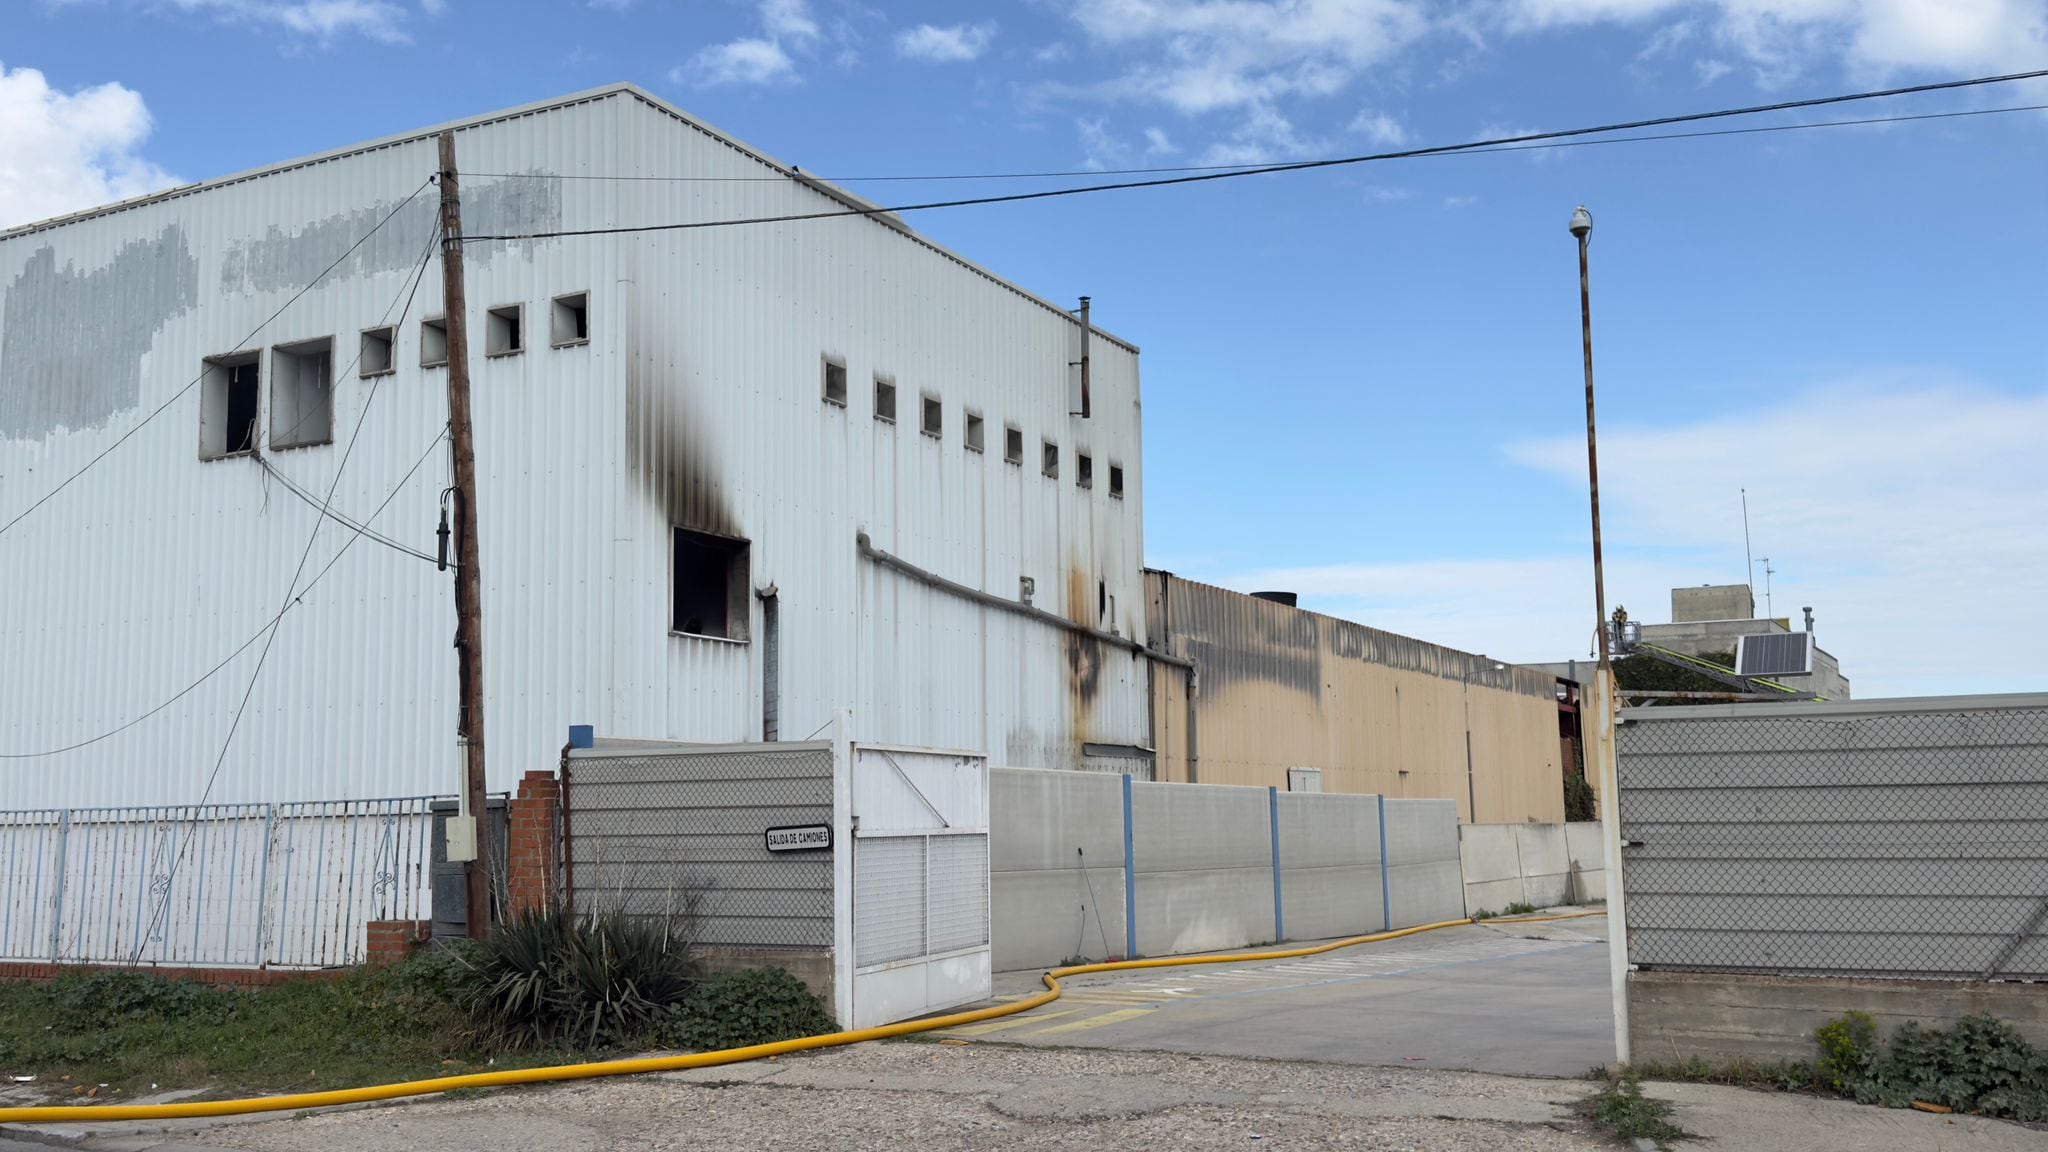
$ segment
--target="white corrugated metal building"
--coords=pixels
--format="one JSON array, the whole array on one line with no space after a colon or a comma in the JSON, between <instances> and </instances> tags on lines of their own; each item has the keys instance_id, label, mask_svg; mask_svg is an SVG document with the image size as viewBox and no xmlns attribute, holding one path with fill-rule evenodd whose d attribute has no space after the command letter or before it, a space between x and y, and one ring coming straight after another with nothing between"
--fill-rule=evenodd
<instances>
[{"instance_id":1,"label":"white corrugated metal building","mask_svg":"<svg viewBox=\"0 0 2048 1152\"><path fill-rule=\"evenodd\" d=\"M709 741L804 738L850 707L854 739L982 750L998 765L1120 768L1151 743L1146 658L1112 642L965 598L865 556L856 539L946 579L1012 601L1029 578L1038 608L1144 643L1138 351L1096 331L1088 418L1073 414L1084 332L1075 317L877 215L780 223L469 244L467 272L483 574L490 788L554 765L570 723L613 735ZM431 343L441 295L436 261L407 298L436 226L435 128L0 233L0 524L13 519L103 452L106 456L0 537L0 650L7 654L0 711L0 808L355 798L446 793L458 787L451 575L320 515L293 485L342 513L429 554L447 473L445 372ZM859 204L625 84L455 124L468 235L518 234L822 212ZM310 554L224 760L222 744L310 538ZM878 413L882 386L894 386L895 422ZM237 441L253 414L254 452Z\"/></svg>"}]
</instances>

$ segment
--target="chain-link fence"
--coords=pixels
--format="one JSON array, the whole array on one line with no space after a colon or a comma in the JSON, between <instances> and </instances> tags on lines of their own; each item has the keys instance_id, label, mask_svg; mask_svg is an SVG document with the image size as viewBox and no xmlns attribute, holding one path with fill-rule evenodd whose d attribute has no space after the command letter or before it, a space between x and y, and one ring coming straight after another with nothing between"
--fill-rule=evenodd
<instances>
[{"instance_id":1,"label":"chain-link fence","mask_svg":"<svg viewBox=\"0 0 2048 1152\"><path fill-rule=\"evenodd\" d=\"M690 919L695 941L711 945L821 949L833 946L832 859L828 852L768 852L762 829L775 825L833 825L833 753L829 743L575 757L566 780L564 837L569 895L574 909Z\"/></svg>"},{"instance_id":2,"label":"chain-link fence","mask_svg":"<svg viewBox=\"0 0 2048 1152\"><path fill-rule=\"evenodd\" d=\"M2048 979L2048 698L2033 696L1970 701L1905 701L1834 705L1756 705L1631 711L1619 730L1619 776L1629 960L1639 967L1790 974L1987 979Z\"/></svg>"}]
</instances>

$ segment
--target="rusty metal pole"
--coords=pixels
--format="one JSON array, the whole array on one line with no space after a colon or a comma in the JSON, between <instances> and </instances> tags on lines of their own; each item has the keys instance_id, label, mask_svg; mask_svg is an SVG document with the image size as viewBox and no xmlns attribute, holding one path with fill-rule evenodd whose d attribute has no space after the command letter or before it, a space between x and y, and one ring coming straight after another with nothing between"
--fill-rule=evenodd
<instances>
[{"instance_id":1,"label":"rusty metal pole","mask_svg":"<svg viewBox=\"0 0 2048 1152\"><path fill-rule=\"evenodd\" d=\"M445 130L439 137L442 239L442 269L449 394L449 419L455 491L457 646L459 670L458 731L464 746L464 805L473 835L474 857L466 863L466 928L470 939L483 939L490 931L489 829L486 790L480 577L474 449L471 420L462 229L454 132Z\"/></svg>"},{"instance_id":2,"label":"rusty metal pole","mask_svg":"<svg viewBox=\"0 0 2048 1152\"><path fill-rule=\"evenodd\" d=\"M1091 365L1092 327L1090 318L1091 298L1082 295L1079 299L1079 313L1082 329L1082 349L1079 362L1081 394L1081 407L1079 415L1085 419L1090 418L1092 414L1090 369Z\"/></svg>"},{"instance_id":3,"label":"rusty metal pole","mask_svg":"<svg viewBox=\"0 0 2048 1152\"><path fill-rule=\"evenodd\" d=\"M1609 653L1611 642L1607 634L1608 623L1604 603L1604 578L1599 497L1592 337L1590 303L1588 252L1592 220L1589 212L1581 205L1572 216L1570 230L1578 241L1589 468L1589 482L1596 607L1596 635L1599 639L1598 666L1604 673L1609 667Z\"/></svg>"}]
</instances>

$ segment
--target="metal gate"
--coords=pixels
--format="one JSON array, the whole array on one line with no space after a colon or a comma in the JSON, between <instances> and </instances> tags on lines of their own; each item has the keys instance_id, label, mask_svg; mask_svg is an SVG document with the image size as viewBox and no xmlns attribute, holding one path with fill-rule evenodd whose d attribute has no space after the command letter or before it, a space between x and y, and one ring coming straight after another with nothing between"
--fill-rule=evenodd
<instances>
[{"instance_id":1,"label":"metal gate","mask_svg":"<svg viewBox=\"0 0 2048 1152\"><path fill-rule=\"evenodd\" d=\"M852 749L851 798L853 841L851 1026L858 1028L900 1020L988 997L992 989L988 842L989 801L987 761L981 754L859 745Z\"/></svg>"}]
</instances>

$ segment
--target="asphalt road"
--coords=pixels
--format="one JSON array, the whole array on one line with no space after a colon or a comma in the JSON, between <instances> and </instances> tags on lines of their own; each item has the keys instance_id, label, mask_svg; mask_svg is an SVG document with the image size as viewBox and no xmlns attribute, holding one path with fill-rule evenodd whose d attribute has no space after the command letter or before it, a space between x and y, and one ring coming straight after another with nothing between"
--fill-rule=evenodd
<instances>
[{"instance_id":1,"label":"asphalt road","mask_svg":"<svg viewBox=\"0 0 2048 1152\"><path fill-rule=\"evenodd\" d=\"M1294 960L1105 974L1065 980L1066 996L1031 1013L951 1030L953 1037L988 1042L1174 1052L1568 1077L1613 1060L1613 1031L1603 916L1535 925L1480 925L1451 929ZM1026 996L1039 988L1035 973L1000 975L998 997Z\"/></svg>"}]
</instances>

